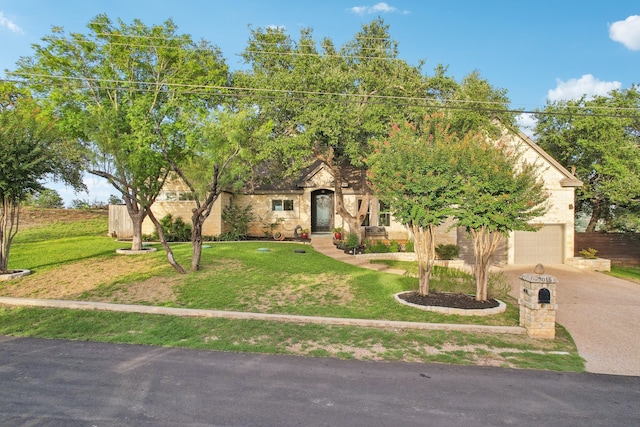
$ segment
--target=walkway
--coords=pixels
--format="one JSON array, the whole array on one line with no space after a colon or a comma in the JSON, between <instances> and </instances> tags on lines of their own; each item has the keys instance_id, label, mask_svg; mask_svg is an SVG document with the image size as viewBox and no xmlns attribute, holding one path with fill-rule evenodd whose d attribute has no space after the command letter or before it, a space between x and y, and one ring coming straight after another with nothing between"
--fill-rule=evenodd
<instances>
[{"instance_id":1,"label":"walkway","mask_svg":"<svg viewBox=\"0 0 640 427\"><path fill-rule=\"evenodd\" d=\"M311 244L315 250L327 256L346 263L368 269L403 275L407 273L405 270L392 269L387 266L388 265L371 263L370 260L360 256L355 256L347 254L337 249L333 242L332 236L327 234L312 234Z\"/></svg>"}]
</instances>

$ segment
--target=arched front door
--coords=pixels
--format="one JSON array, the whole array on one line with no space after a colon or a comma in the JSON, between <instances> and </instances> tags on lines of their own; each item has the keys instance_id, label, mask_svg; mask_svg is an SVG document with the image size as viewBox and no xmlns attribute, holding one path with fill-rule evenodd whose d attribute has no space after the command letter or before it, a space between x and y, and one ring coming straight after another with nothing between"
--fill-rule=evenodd
<instances>
[{"instance_id":1,"label":"arched front door","mask_svg":"<svg viewBox=\"0 0 640 427\"><path fill-rule=\"evenodd\" d=\"M333 191L327 190L318 190L311 193L311 232L330 232L333 222L333 213L334 209L333 200Z\"/></svg>"}]
</instances>

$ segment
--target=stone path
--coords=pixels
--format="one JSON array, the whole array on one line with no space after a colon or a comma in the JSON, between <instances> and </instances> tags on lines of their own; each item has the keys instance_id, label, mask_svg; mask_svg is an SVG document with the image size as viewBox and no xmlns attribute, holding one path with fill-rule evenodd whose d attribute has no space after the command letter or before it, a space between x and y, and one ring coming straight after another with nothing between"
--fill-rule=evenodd
<instances>
[{"instance_id":1,"label":"stone path","mask_svg":"<svg viewBox=\"0 0 640 427\"><path fill-rule=\"evenodd\" d=\"M340 261L353 265L373 270L402 275L406 274L406 270L393 269L384 264L371 263L370 260L362 256L355 256L347 254L337 249L333 242L333 238L329 235L319 234L318 235L314 234L311 240L311 244L316 251Z\"/></svg>"}]
</instances>

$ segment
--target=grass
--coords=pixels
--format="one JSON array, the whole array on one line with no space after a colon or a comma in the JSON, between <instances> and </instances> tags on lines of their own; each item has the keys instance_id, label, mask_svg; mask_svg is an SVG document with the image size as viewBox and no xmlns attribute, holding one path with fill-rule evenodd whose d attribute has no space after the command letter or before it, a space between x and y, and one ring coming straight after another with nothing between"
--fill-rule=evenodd
<instances>
[{"instance_id":1,"label":"grass","mask_svg":"<svg viewBox=\"0 0 640 427\"><path fill-rule=\"evenodd\" d=\"M640 267L629 267L615 266L611 266L611 271L607 273L612 276L624 279L638 283L640 283Z\"/></svg>"},{"instance_id":2,"label":"grass","mask_svg":"<svg viewBox=\"0 0 640 427\"><path fill-rule=\"evenodd\" d=\"M286 314L427 322L466 323L513 326L518 324L517 304L509 299L507 313L485 317L450 316L413 309L396 303L392 297L394 293L417 288L417 279L363 269L336 261L314 251L311 247L285 243L261 242L215 243L203 251L202 270L181 276L169 267L162 251L137 257L115 255L115 249L128 245L106 237L106 220L101 219L29 229L19 233L12 249L10 268L31 268L35 274L17 281L0 283L0 294L7 296L30 289L28 296L70 299ZM35 308L0 307L0 334L186 347L219 350L383 360L481 364L526 368L530 354L542 360L535 368L582 371L585 367L569 335L559 326L556 340L549 341L532 340L527 337L435 331L406 331L238 320L181 318L168 316ZM451 271L441 270L434 274L433 287L444 290L459 286L467 280ZM173 246L177 260L188 266L191 245L183 244ZM293 252L304 247L305 253Z\"/></svg>"},{"instance_id":3,"label":"grass","mask_svg":"<svg viewBox=\"0 0 640 427\"><path fill-rule=\"evenodd\" d=\"M365 360L473 364L564 371L584 371L583 361L577 354L571 338L562 327L557 327L557 338L552 341L539 341L520 336L437 331L391 330L340 326L306 325L261 321L191 318L126 313L37 308L0 307L0 334L22 336L178 347L223 351L297 355Z\"/></svg>"}]
</instances>

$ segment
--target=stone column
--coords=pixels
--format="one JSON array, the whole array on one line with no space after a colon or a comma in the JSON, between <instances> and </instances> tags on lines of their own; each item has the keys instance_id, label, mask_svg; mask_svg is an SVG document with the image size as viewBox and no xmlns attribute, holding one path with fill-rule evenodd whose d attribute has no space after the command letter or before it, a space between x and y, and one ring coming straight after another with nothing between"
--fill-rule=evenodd
<instances>
[{"instance_id":1,"label":"stone column","mask_svg":"<svg viewBox=\"0 0 640 427\"><path fill-rule=\"evenodd\" d=\"M520 276L521 283L519 300L520 312L520 326L526 327L528 336L533 338L550 339L555 339L555 313L557 309L556 298L556 288L557 280L555 276L544 274L533 274L527 273Z\"/></svg>"}]
</instances>

